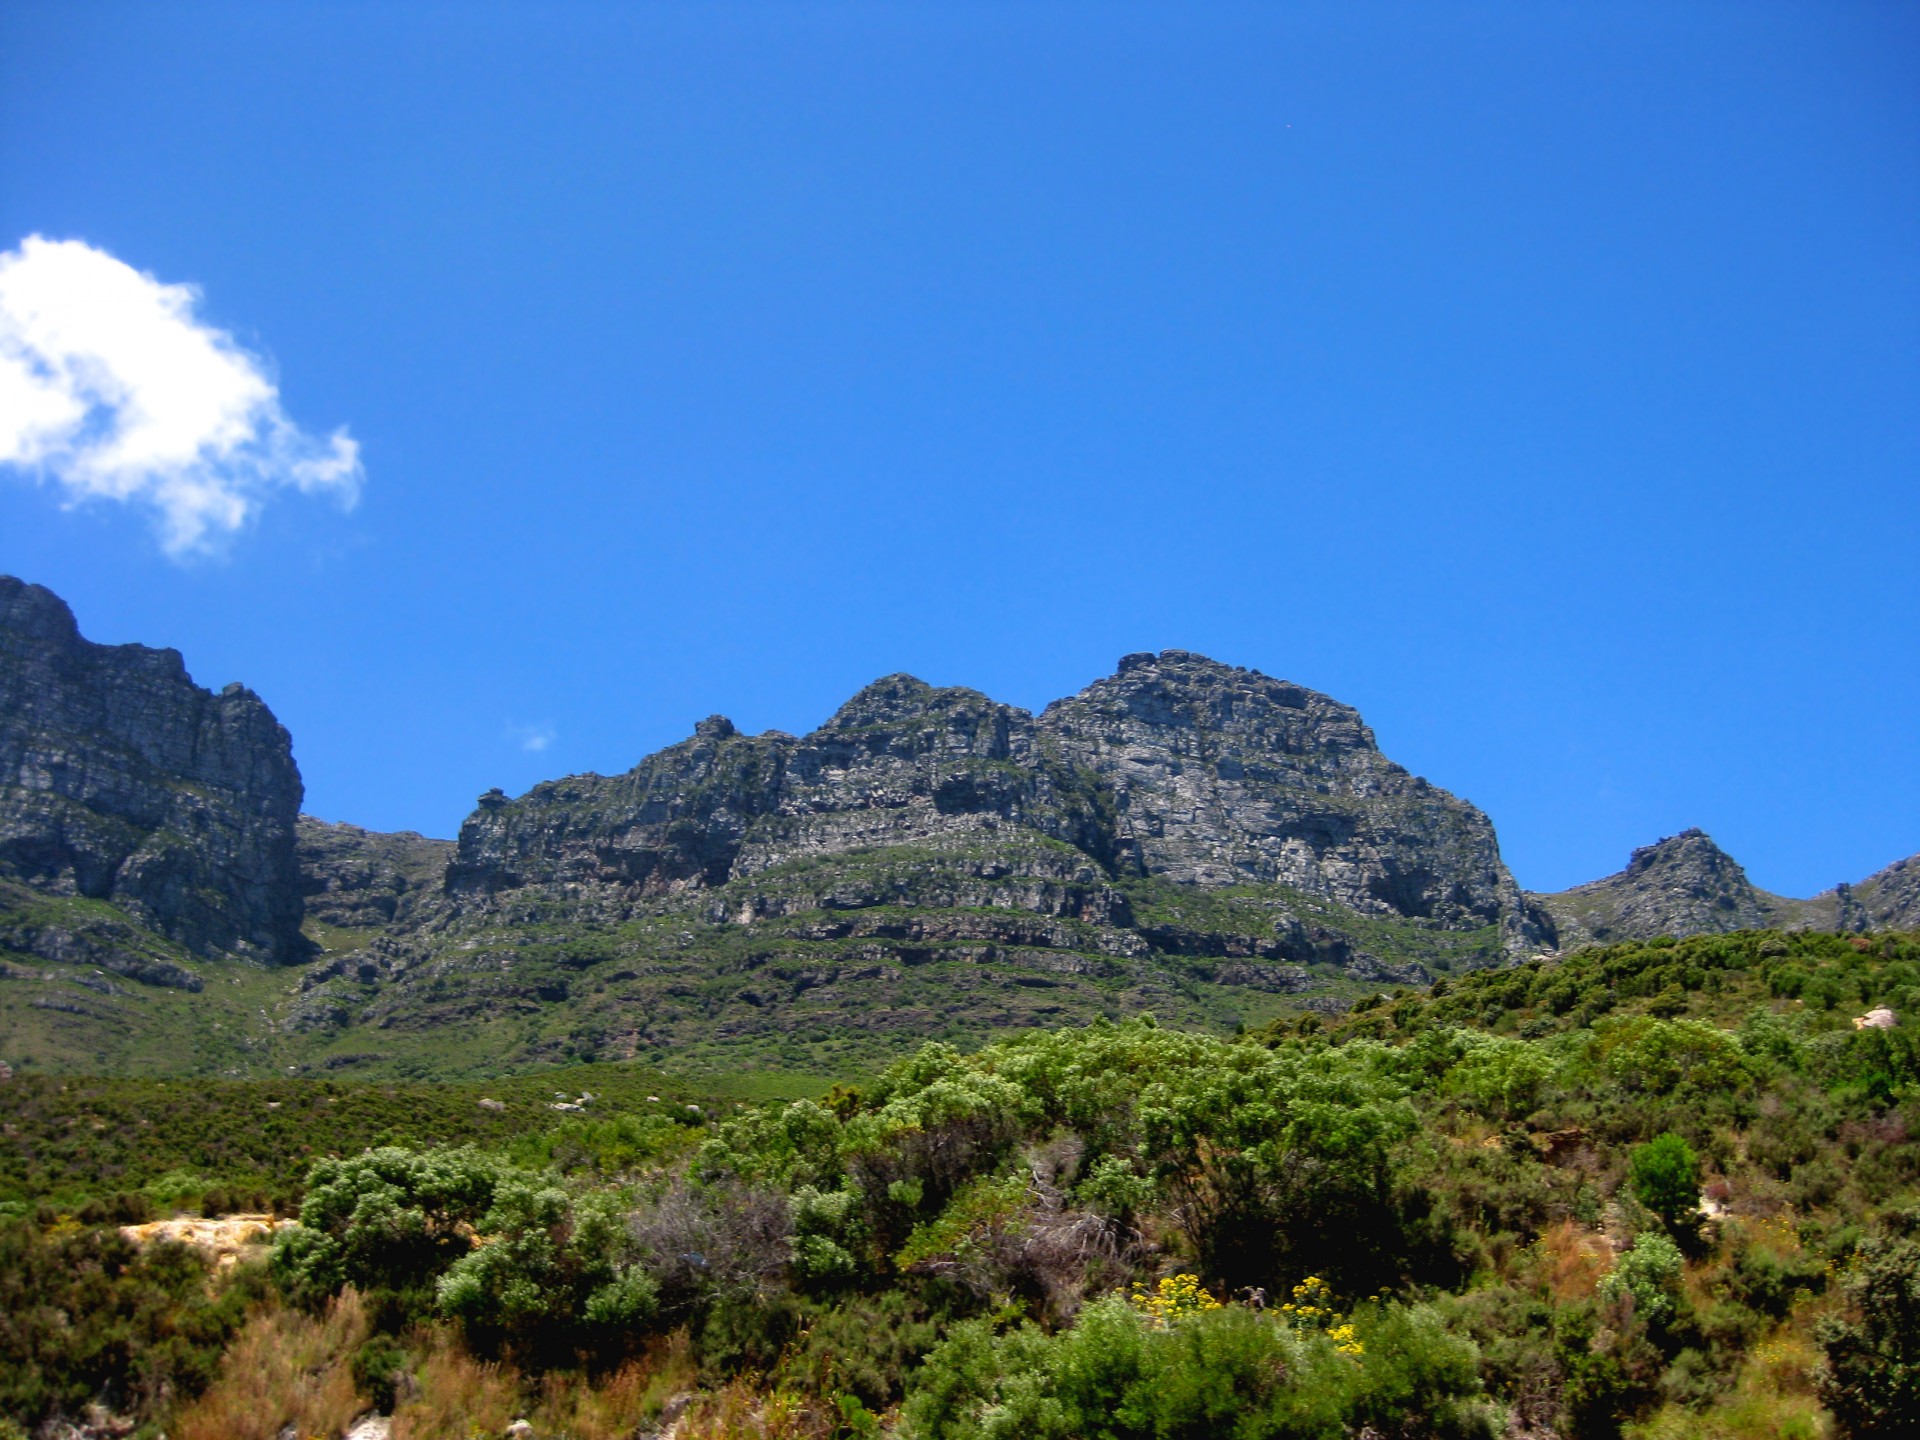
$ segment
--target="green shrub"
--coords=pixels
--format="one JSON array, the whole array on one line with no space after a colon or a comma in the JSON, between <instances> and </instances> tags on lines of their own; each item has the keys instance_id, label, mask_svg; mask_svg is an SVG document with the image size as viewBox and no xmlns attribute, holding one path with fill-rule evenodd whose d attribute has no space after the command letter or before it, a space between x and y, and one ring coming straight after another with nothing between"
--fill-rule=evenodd
<instances>
[{"instance_id":1,"label":"green shrub","mask_svg":"<svg viewBox=\"0 0 1920 1440\"><path fill-rule=\"evenodd\" d=\"M378 1334L368 1339L354 1354L350 1369L356 1388L371 1401L375 1409L384 1413L393 1411L402 1382L410 1370L409 1356L390 1335Z\"/></svg>"},{"instance_id":2,"label":"green shrub","mask_svg":"<svg viewBox=\"0 0 1920 1440\"><path fill-rule=\"evenodd\" d=\"M1665 1326L1675 1318L1684 1262L1680 1251L1671 1239L1659 1232L1649 1231L1638 1237L1633 1248L1620 1257L1613 1268L1601 1281L1599 1293L1605 1299L1631 1298L1635 1315L1650 1326Z\"/></svg>"},{"instance_id":3,"label":"green shrub","mask_svg":"<svg viewBox=\"0 0 1920 1440\"><path fill-rule=\"evenodd\" d=\"M931 1354L911 1385L905 1411L908 1434L926 1440L1201 1440L1230 1435L1248 1440L1334 1440L1368 1425L1381 1436L1466 1437L1492 1434L1486 1413L1478 1406L1477 1354L1470 1340L1449 1334L1431 1309L1391 1307L1361 1323L1362 1355L1344 1355L1326 1335L1285 1325L1275 1315L1230 1305L1160 1321L1117 1295L1089 1304L1071 1329L1049 1336L1030 1324L997 1336L986 1321L962 1324Z\"/></svg>"},{"instance_id":4,"label":"green shrub","mask_svg":"<svg viewBox=\"0 0 1920 1440\"><path fill-rule=\"evenodd\" d=\"M1803 1291L1816 1293L1825 1288L1826 1267L1813 1256L1798 1254L1783 1257L1766 1250L1743 1246L1736 1254L1723 1283L1729 1297L1747 1308L1777 1319L1787 1315L1797 1294Z\"/></svg>"},{"instance_id":5,"label":"green shrub","mask_svg":"<svg viewBox=\"0 0 1920 1440\"><path fill-rule=\"evenodd\" d=\"M501 1180L480 1225L488 1243L456 1259L437 1282L436 1293L440 1311L459 1320L484 1344L505 1342L537 1355L562 1355L577 1345L605 1344L645 1326L658 1308L658 1286L642 1264L625 1225L625 1208L616 1192L598 1191L576 1196L534 1177L510 1176Z\"/></svg>"},{"instance_id":6,"label":"green shrub","mask_svg":"<svg viewBox=\"0 0 1920 1440\"><path fill-rule=\"evenodd\" d=\"M1515 1119L1532 1111L1559 1070L1555 1059L1542 1046L1524 1041L1491 1036L1464 1036L1468 1049L1446 1077L1446 1090L1467 1099L1480 1113L1495 1119Z\"/></svg>"},{"instance_id":7,"label":"green shrub","mask_svg":"<svg viewBox=\"0 0 1920 1440\"><path fill-rule=\"evenodd\" d=\"M113 1397L116 1408L147 1419L174 1396L192 1396L212 1380L225 1345L263 1289L256 1268L244 1269L225 1284L211 1289L207 1262L187 1247L162 1243L141 1251L113 1229L80 1228L61 1222L49 1233L27 1221L0 1223L0 1413L32 1430L53 1413L76 1415L101 1396Z\"/></svg>"},{"instance_id":8,"label":"green shrub","mask_svg":"<svg viewBox=\"0 0 1920 1440\"><path fill-rule=\"evenodd\" d=\"M271 1259L275 1278L296 1301L313 1306L349 1283L360 1288L424 1294L447 1267L472 1248L473 1227L490 1208L502 1172L498 1162L471 1150L417 1151L391 1146L346 1159L322 1159L311 1168L298 1226L280 1233Z\"/></svg>"},{"instance_id":9,"label":"green shrub","mask_svg":"<svg viewBox=\"0 0 1920 1440\"><path fill-rule=\"evenodd\" d=\"M1636 1198L1671 1227L1679 1224L1695 1212L1699 1204L1701 1169L1699 1158L1684 1138L1668 1131L1648 1143L1634 1148L1629 1160L1629 1179Z\"/></svg>"}]
</instances>

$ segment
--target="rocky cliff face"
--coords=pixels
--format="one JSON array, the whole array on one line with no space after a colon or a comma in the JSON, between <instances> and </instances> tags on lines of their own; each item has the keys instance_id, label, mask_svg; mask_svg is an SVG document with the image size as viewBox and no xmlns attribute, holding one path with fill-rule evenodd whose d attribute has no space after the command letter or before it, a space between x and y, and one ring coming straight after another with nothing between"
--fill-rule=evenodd
<instances>
[{"instance_id":1,"label":"rocky cliff face","mask_svg":"<svg viewBox=\"0 0 1920 1440\"><path fill-rule=\"evenodd\" d=\"M1866 925L1835 928L1920 929L1920 854L1894 863L1851 888L1851 897Z\"/></svg>"},{"instance_id":2,"label":"rocky cliff face","mask_svg":"<svg viewBox=\"0 0 1920 1440\"><path fill-rule=\"evenodd\" d=\"M286 962L305 957L293 831L303 790L287 734L258 696L236 684L215 695L193 684L178 652L136 645L102 646L81 638L69 608L48 589L0 576L0 876L44 894L105 900L193 954Z\"/></svg>"},{"instance_id":3,"label":"rocky cliff face","mask_svg":"<svg viewBox=\"0 0 1920 1440\"><path fill-rule=\"evenodd\" d=\"M1095 775L1115 798L1117 856L1144 873L1202 887L1260 884L1288 886L1359 913L1417 919L1452 930L1501 925L1510 949L1539 948L1552 930L1525 899L1502 862L1491 823L1482 812L1386 759L1356 710L1309 689L1181 651L1126 656L1115 675L1045 709L1038 727L1060 758Z\"/></svg>"},{"instance_id":4,"label":"rocky cliff face","mask_svg":"<svg viewBox=\"0 0 1920 1440\"><path fill-rule=\"evenodd\" d=\"M1854 884L1843 883L1806 901L1784 901L1791 911L1791 918L1775 922L1814 929L1854 932L1920 929L1920 854L1897 862Z\"/></svg>"}]
</instances>

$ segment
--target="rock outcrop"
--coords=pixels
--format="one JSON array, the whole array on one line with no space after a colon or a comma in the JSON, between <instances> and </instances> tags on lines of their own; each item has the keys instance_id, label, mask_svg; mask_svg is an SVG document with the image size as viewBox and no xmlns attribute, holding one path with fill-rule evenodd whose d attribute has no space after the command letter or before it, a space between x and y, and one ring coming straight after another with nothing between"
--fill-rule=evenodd
<instances>
[{"instance_id":1,"label":"rock outcrop","mask_svg":"<svg viewBox=\"0 0 1920 1440\"><path fill-rule=\"evenodd\" d=\"M1142 872L1195 886L1285 885L1358 913L1420 919L1451 930L1501 925L1511 951L1536 949L1551 938L1551 929L1524 897L1501 860L1492 824L1482 812L1386 759L1357 711L1317 692L1179 650L1123 657L1117 674L1045 709L1038 726L1054 754L1097 777L1114 798L1117 858Z\"/></svg>"},{"instance_id":2,"label":"rock outcrop","mask_svg":"<svg viewBox=\"0 0 1920 1440\"><path fill-rule=\"evenodd\" d=\"M453 842L427 838L415 832L374 832L346 823L332 823L301 814L296 828L299 886L307 919L340 929L361 930L407 924L438 899L444 888L447 866L455 848Z\"/></svg>"},{"instance_id":3,"label":"rock outcrop","mask_svg":"<svg viewBox=\"0 0 1920 1440\"><path fill-rule=\"evenodd\" d=\"M82 639L67 605L43 587L0 576L0 877L44 894L103 900L194 955L288 962L306 957L295 855L295 821L303 791L288 735L259 697L236 683L216 694L194 685L177 651L135 645L103 646Z\"/></svg>"},{"instance_id":4,"label":"rock outcrop","mask_svg":"<svg viewBox=\"0 0 1920 1440\"><path fill-rule=\"evenodd\" d=\"M1833 893L1838 904L1844 891L1846 903L1841 920L1834 928L1920 930L1920 854L1896 862L1853 886L1841 886Z\"/></svg>"}]
</instances>

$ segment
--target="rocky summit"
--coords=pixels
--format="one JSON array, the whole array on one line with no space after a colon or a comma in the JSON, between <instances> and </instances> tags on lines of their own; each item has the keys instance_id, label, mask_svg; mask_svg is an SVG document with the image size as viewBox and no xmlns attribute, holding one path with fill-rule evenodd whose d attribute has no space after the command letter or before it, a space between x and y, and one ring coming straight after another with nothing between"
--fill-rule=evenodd
<instances>
[{"instance_id":1,"label":"rocky summit","mask_svg":"<svg viewBox=\"0 0 1920 1440\"><path fill-rule=\"evenodd\" d=\"M763 898L750 882L809 860L907 846L930 852L929 869L947 873L936 898L954 902L956 875L999 885L991 904L1109 922L1128 908L1111 882L1141 878L1204 891L1276 887L1363 915L1418 921L1449 931L1499 930L1504 949L1537 948L1552 932L1503 867L1487 816L1386 759L1356 711L1308 689L1180 651L1125 657L1116 674L1034 716L967 689L937 689L904 674L875 681L808 737L740 735L723 716L701 722L692 737L617 777L581 776L540 786L518 801L489 794L463 828L448 893L469 900L537 886L596 887L629 898L730 886L756 892L753 915L792 909L796 899L785 884ZM923 896L905 893L806 893L801 902L845 909ZM1001 883L1017 875L1034 884L1018 895Z\"/></svg>"},{"instance_id":2,"label":"rocky summit","mask_svg":"<svg viewBox=\"0 0 1920 1440\"><path fill-rule=\"evenodd\" d=\"M299 816L301 785L286 733L251 691L199 689L174 651L88 643L64 603L43 588L0 578L0 1056L63 1068L472 1074L584 1058L848 1075L936 1037L967 1045L1008 1030L1151 1013L1167 1022L1229 1031L1303 1008L1335 1011L1387 988L1581 945L1769 926L1857 931L1920 924L1920 858L1802 902L1767 894L1699 830L1637 850L1623 873L1555 895L1525 894L1505 867L1487 815L1388 759L1355 709L1303 686L1178 650L1123 656L1114 673L1035 713L900 674L869 684L809 735L744 734L720 715L620 775L582 774L481 798L454 843Z\"/></svg>"},{"instance_id":3,"label":"rocky summit","mask_svg":"<svg viewBox=\"0 0 1920 1440\"><path fill-rule=\"evenodd\" d=\"M1624 871L1541 899L1554 920L1562 945L1644 939L1666 934L1687 935L1766 927L1780 918L1782 907L1797 904L1753 887L1743 868L1697 828L1634 850Z\"/></svg>"}]
</instances>

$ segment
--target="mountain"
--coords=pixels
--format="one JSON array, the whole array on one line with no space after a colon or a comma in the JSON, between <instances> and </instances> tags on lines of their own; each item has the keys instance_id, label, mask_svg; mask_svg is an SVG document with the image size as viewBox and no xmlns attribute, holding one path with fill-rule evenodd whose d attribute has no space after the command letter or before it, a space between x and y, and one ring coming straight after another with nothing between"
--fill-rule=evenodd
<instances>
[{"instance_id":1,"label":"mountain","mask_svg":"<svg viewBox=\"0 0 1920 1440\"><path fill-rule=\"evenodd\" d=\"M1204 891L1278 886L1362 914L1426 922L1445 931L1499 928L1512 949L1534 946L1547 935L1500 860L1492 826L1482 813L1387 761L1355 711L1315 692L1180 651L1125 657L1117 674L1034 716L966 689L937 690L907 675L870 684L811 736L740 736L723 716L702 722L691 739L616 777L581 776L540 786L517 802L491 794L463 827L448 892L467 901L536 886L592 887L614 900L733 886L802 861L907 846L934 851L942 882L915 876L912 893L796 896L752 885L759 916L829 904L854 909L888 900L953 899L956 873L979 880L973 852L1006 850L992 879L1095 887L1085 894L1007 893L988 904L1108 922L1125 908L1106 882L1139 877Z\"/></svg>"},{"instance_id":2,"label":"mountain","mask_svg":"<svg viewBox=\"0 0 1920 1440\"><path fill-rule=\"evenodd\" d=\"M1487 816L1388 759L1356 710L1302 686L1179 650L1124 656L1115 672L1034 715L981 694L894 674L865 687L811 734L743 734L719 715L620 775L582 774L482 797L453 842L300 816L301 783L286 732L251 691L197 688L174 651L90 644L50 591L0 578L0 1056L59 1068L477 1074L555 1061L642 1058L660 1065L850 1074L937 1036L970 1045L1006 1030L1152 1012L1165 1022L1223 1030L1577 944L1765 926L1858 929L1920 924L1920 859L1803 902L1766 894L1698 830L1637 850L1623 873L1555 895L1526 895L1504 866Z\"/></svg>"},{"instance_id":3,"label":"mountain","mask_svg":"<svg viewBox=\"0 0 1920 1440\"><path fill-rule=\"evenodd\" d=\"M1219 1029L1264 1018L1311 991L1330 1003L1384 982L1420 983L1436 971L1492 964L1551 942L1551 923L1513 883L1484 814L1387 760L1355 710L1305 688L1179 651L1125 657L1116 673L1035 716L977 693L897 675L873 682L810 735L743 735L722 716L619 776L581 775L479 800L446 871L445 901L362 952L314 970L287 1023L389 1061L415 1055L460 1064L439 1037L465 1035L463 1053L527 1059L719 1057L725 1051L773 1053L800 1067L864 1062L935 1034L965 1040L1016 1027L1140 1012Z\"/></svg>"},{"instance_id":4,"label":"mountain","mask_svg":"<svg viewBox=\"0 0 1920 1440\"><path fill-rule=\"evenodd\" d=\"M1624 871L1538 899L1554 920L1562 948L1672 935L1681 936L1763 928L1797 916L1797 903L1758 889L1750 883L1743 868L1697 828L1634 850Z\"/></svg>"}]
</instances>

